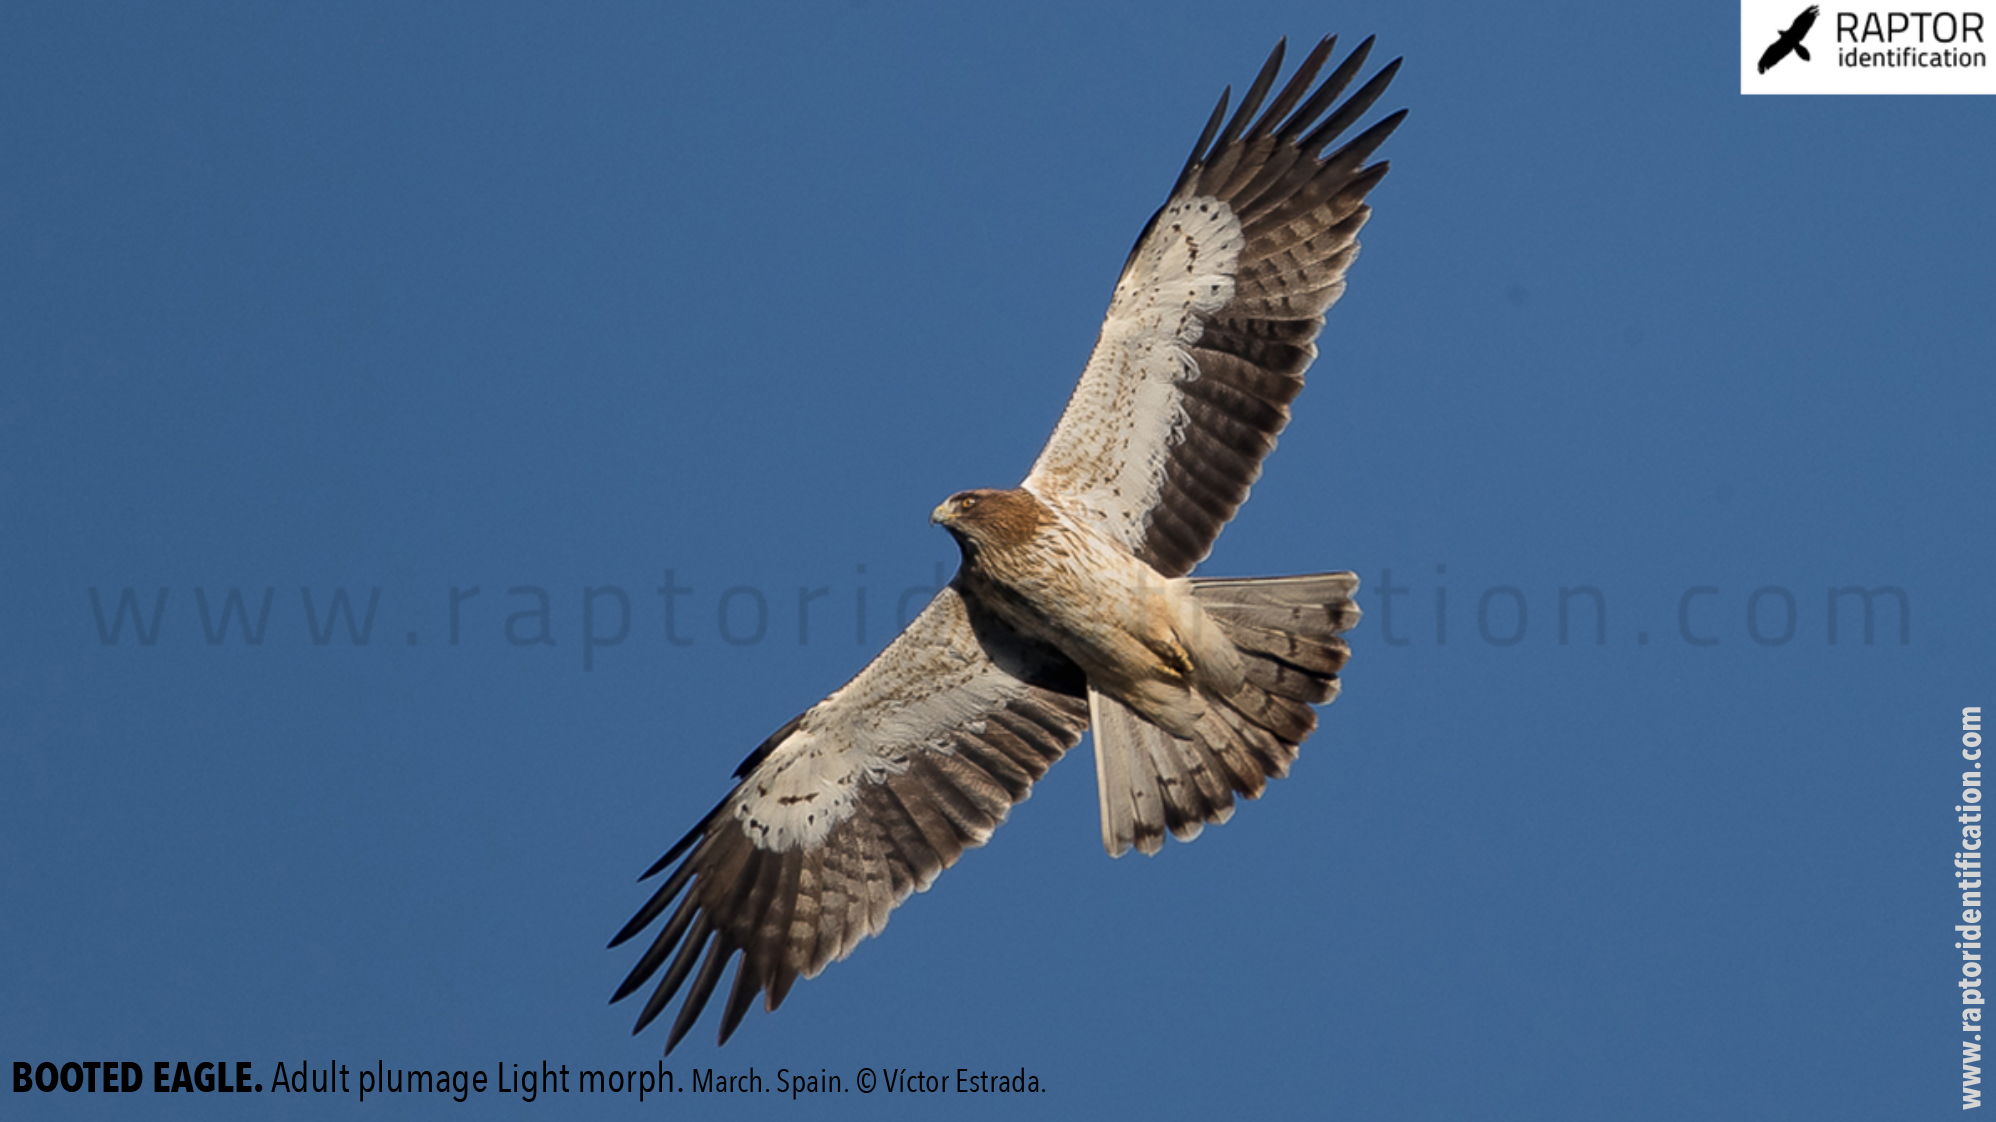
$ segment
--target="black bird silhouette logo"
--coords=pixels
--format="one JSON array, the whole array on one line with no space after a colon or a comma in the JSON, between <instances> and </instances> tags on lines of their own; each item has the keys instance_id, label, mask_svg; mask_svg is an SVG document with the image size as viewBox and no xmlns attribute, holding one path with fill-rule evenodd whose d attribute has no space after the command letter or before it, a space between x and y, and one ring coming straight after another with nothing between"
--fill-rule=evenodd
<instances>
[{"instance_id":1,"label":"black bird silhouette logo","mask_svg":"<svg viewBox=\"0 0 1996 1122\"><path fill-rule=\"evenodd\" d=\"M1764 73L1781 61L1792 51L1806 62L1812 57L1802 43L1819 15L1819 6L1812 5L1803 11L1793 22L1764 52L1758 61L1758 72Z\"/></svg>"}]
</instances>

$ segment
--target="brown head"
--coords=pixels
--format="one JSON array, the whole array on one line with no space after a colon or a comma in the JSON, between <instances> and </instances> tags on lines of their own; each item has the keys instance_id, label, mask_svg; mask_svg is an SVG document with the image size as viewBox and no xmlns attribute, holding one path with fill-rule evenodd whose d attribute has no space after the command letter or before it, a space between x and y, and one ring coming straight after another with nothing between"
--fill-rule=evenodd
<instances>
[{"instance_id":1,"label":"brown head","mask_svg":"<svg viewBox=\"0 0 1996 1122\"><path fill-rule=\"evenodd\" d=\"M1052 517L1036 497L1022 489L1008 490L980 489L960 492L947 499L932 512L931 522L946 527L963 547L1008 548L1027 544Z\"/></svg>"}]
</instances>

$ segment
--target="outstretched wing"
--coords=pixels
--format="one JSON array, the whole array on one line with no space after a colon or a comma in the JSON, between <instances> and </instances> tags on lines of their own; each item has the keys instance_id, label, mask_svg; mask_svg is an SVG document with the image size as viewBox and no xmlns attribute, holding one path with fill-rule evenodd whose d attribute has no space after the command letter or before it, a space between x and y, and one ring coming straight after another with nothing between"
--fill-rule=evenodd
<instances>
[{"instance_id":1,"label":"outstretched wing","mask_svg":"<svg viewBox=\"0 0 1996 1122\"><path fill-rule=\"evenodd\" d=\"M1798 44L1804 39L1818 17L1819 13L1819 6L1812 5L1803 11L1796 19L1785 34L1784 38Z\"/></svg>"},{"instance_id":2,"label":"outstretched wing","mask_svg":"<svg viewBox=\"0 0 1996 1122\"><path fill-rule=\"evenodd\" d=\"M1257 119L1283 59L1280 43L1223 130L1227 98L1224 94L1163 208L1152 218L1125 264L1094 351L1055 431L1024 483L1041 497L1066 499L1099 519L1098 526L1168 577L1185 574L1206 557L1221 529L1245 500L1302 384L1327 307L1339 296L1369 210L1363 200L1388 167L1365 162L1405 116L1394 112L1326 156L1325 150L1374 104L1398 68L1397 58L1332 109L1369 54L1369 38L1317 85L1336 38L1321 42Z\"/></svg>"},{"instance_id":3,"label":"outstretched wing","mask_svg":"<svg viewBox=\"0 0 1996 1122\"><path fill-rule=\"evenodd\" d=\"M719 1028L724 1043L760 991L774 1011L798 976L812 977L884 927L892 909L973 846L981 845L1050 765L1077 742L1087 725L1084 677L1070 662L976 609L947 587L899 638L847 685L781 729L741 765L735 790L644 876L677 866L610 945L617 946L672 913L611 1001L622 1000L667 967L636 1023L639 1032L669 1003L705 954L667 1040L668 1054L697 1018L731 959L742 956Z\"/></svg>"}]
</instances>

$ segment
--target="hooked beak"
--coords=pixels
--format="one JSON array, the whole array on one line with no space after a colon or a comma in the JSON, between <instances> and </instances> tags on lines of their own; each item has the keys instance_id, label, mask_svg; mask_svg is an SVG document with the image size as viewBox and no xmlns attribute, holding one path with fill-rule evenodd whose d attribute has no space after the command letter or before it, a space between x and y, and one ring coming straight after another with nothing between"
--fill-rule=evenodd
<instances>
[{"instance_id":1,"label":"hooked beak","mask_svg":"<svg viewBox=\"0 0 1996 1122\"><path fill-rule=\"evenodd\" d=\"M955 512L952 504L948 499L933 509L929 519L930 526L940 524L947 525L954 516Z\"/></svg>"}]
</instances>

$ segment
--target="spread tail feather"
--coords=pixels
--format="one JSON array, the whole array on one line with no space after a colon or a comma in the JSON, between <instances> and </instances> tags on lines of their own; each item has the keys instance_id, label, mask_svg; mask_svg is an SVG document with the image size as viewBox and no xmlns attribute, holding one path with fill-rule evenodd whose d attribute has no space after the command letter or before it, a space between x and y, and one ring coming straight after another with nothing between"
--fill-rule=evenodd
<instances>
[{"instance_id":1,"label":"spread tail feather","mask_svg":"<svg viewBox=\"0 0 1996 1122\"><path fill-rule=\"evenodd\" d=\"M1109 696L1090 690L1103 843L1111 856L1119 856L1133 846L1147 855L1161 850L1165 831L1185 842L1197 837L1206 822L1222 823L1232 816L1236 795L1257 799L1270 778L1282 778L1317 721L1311 706L1328 703L1339 692L1338 674L1349 654L1341 634L1357 622L1360 612L1351 598L1359 582L1352 572L1288 577L1191 581L1199 605L1239 651L1244 680L1230 697L1211 698L1190 739L1174 738Z\"/></svg>"}]
</instances>

